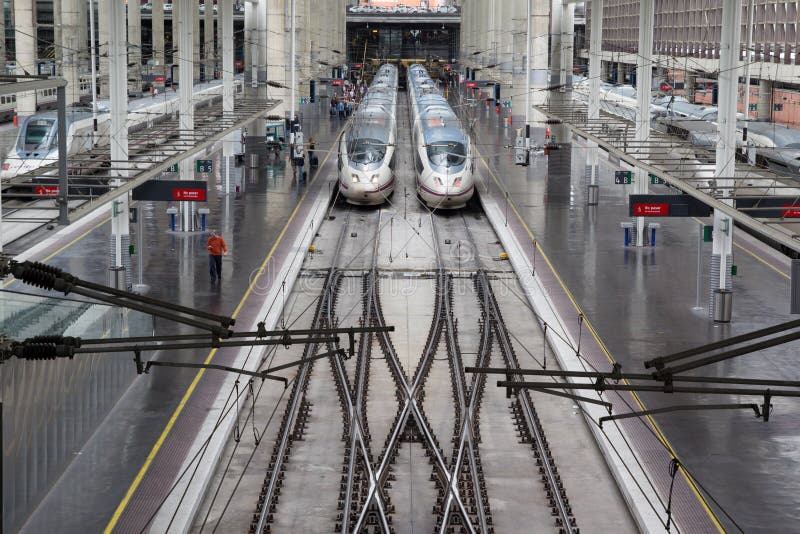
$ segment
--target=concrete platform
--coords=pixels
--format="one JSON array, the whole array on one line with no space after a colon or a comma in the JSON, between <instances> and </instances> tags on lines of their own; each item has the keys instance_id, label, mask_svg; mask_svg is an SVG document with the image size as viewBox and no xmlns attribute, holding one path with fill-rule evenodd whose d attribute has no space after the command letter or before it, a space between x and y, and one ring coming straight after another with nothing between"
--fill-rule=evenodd
<instances>
[{"instance_id":1,"label":"concrete platform","mask_svg":"<svg viewBox=\"0 0 800 534\"><path fill-rule=\"evenodd\" d=\"M740 231L735 232L735 260L739 273L734 279L734 312L731 324L714 324L705 310L694 310L697 244L700 220L663 218L655 248L625 248L619 222L627 219L627 197L632 187L613 185L613 165L601 157L600 206L586 207L584 173L586 151L579 142L569 143L548 156L536 156L528 168L513 165L513 154L502 147L513 143L514 128L504 128L499 117L480 106L477 110L476 134L483 156L477 165L481 174L480 194L498 207L498 221L519 241L528 270L536 263L536 271L573 340L581 339L581 357L591 366L607 371L614 360L630 372L642 372L644 359L710 342L788 320L788 260ZM633 419L621 426L630 437L640 461L648 469L660 497L653 511L665 521L669 461L674 452L691 475L677 477L672 511L682 532L738 531L734 522L747 532L773 532L791 530L797 521L799 468L796 459L798 402L782 399L774 402L774 416L767 425L746 412L698 412L658 415L653 420ZM791 344L735 359L697 372L703 375L797 380ZM735 398L651 395L639 395L647 409L689 402L746 402ZM707 306L710 244L702 249L703 283L700 306ZM626 400L638 408L635 397ZM580 328L580 314L586 319Z\"/></svg>"},{"instance_id":2,"label":"concrete platform","mask_svg":"<svg viewBox=\"0 0 800 534\"><path fill-rule=\"evenodd\" d=\"M198 416L207 409L191 403L180 409L186 398L206 397L220 388L222 376L208 374L201 381L194 369L159 369L137 378L132 363L118 380L117 403L23 527L24 532L99 532L106 528L113 516L119 528L140 530L155 512L181 462L176 460L192 444ZM210 227L218 228L231 249L223 264L223 278L220 284L209 284L205 234L181 235L169 233L165 205L145 205L145 282L153 287L150 296L223 314L237 313L242 325L262 307L256 300L264 286L253 284L260 272L265 284L279 273L270 270L268 259L298 231L287 226L303 199L312 200L317 192L327 192L327 177L335 167L335 147L332 157L326 157L341 124L323 113L321 122L316 118L317 106L305 106L306 131L315 137L321 165L317 179L305 184L294 182L284 163L263 166L256 174L247 174L245 192L225 197L221 192L225 178L216 173L209 184ZM37 257L87 279L107 283L105 251L110 230L107 218L101 217L69 242L51 242ZM198 361L206 358L208 351L183 351L167 355L169 361ZM161 444L171 436L164 428L169 424L175 436L182 436L182 445L169 444L162 449L170 454L156 454ZM186 331L164 321L156 321L156 332L162 334ZM248 139L248 150L263 150L260 137ZM155 478L148 478L145 464L151 467ZM218 354L220 362L232 355ZM126 506L118 507L127 494ZM194 395L186 393L191 385ZM166 357L159 353L150 357Z\"/></svg>"}]
</instances>

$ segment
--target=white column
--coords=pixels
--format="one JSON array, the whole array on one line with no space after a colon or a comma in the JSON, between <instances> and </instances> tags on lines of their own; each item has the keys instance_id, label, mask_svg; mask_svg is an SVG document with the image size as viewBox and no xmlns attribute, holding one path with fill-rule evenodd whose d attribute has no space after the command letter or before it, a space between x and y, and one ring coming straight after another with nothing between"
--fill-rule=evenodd
<instances>
[{"instance_id":1,"label":"white column","mask_svg":"<svg viewBox=\"0 0 800 534\"><path fill-rule=\"evenodd\" d=\"M59 69L59 65L63 65L63 56L64 52L63 47L57 45L63 43L62 24L62 14L63 8L62 1L67 2L70 0L53 0L53 44L53 58L55 62L57 75L62 72Z\"/></svg>"},{"instance_id":2,"label":"white column","mask_svg":"<svg viewBox=\"0 0 800 534\"><path fill-rule=\"evenodd\" d=\"M14 28L17 70L17 74L36 74L36 32L33 5L34 0L14 0L14 17L15 21ZM18 116L28 116L36 113L36 96L34 92L16 94L16 112Z\"/></svg>"},{"instance_id":3,"label":"white column","mask_svg":"<svg viewBox=\"0 0 800 534\"><path fill-rule=\"evenodd\" d=\"M291 79L290 84L290 118L293 122L296 116L297 84L296 68L297 48L297 38L296 25L297 21L296 0L289 0L291 4L290 15L290 62L289 66Z\"/></svg>"},{"instance_id":4,"label":"white column","mask_svg":"<svg viewBox=\"0 0 800 534\"><path fill-rule=\"evenodd\" d=\"M717 144L715 170L714 174L717 179L717 185L723 196L730 196L734 185L736 135L736 111L738 91L738 65L741 23L741 0L723 0L719 69L718 118L717 122L719 139ZM733 222L731 218L715 209L714 216L712 261L712 289L731 289L730 264L733 236ZM714 280L715 262L719 262L718 275ZM731 200L722 200L726 203L732 204Z\"/></svg>"},{"instance_id":5,"label":"white column","mask_svg":"<svg viewBox=\"0 0 800 534\"><path fill-rule=\"evenodd\" d=\"M163 0L152 0L151 21L152 21L151 30L153 69L153 73L163 75L166 73L165 68L165 42L164 21Z\"/></svg>"},{"instance_id":6,"label":"white column","mask_svg":"<svg viewBox=\"0 0 800 534\"><path fill-rule=\"evenodd\" d=\"M130 90L132 94L140 94L142 90L142 55L141 8L140 2L134 1L129 1L127 5L128 7L128 39L129 47L128 51L129 65L128 75L130 82Z\"/></svg>"},{"instance_id":7,"label":"white column","mask_svg":"<svg viewBox=\"0 0 800 534\"><path fill-rule=\"evenodd\" d=\"M557 85L562 83L565 78L562 74L563 67L561 63L562 58L561 49L562 29L563 5L562 0L551 0L551 20L550 35L551 39L550 52L550 66L551 70L550 77L551 85Z\"/></svg>"},{"instance_id":8,"label":"white column","mask_svg":"<svg viewBox=\"0 0 800 534\"><path fill-rule=\"evenodd\" d=\"M128 159L127 100L127 48L125 0L104 0L106 7L105 12L108 18L101 26L105 25L108 30L108 67L111 119L110 145L112 166L125 166ZM131 266L129 250L130 238L128 207L128 194L118 198L112 205L112 219L111 268L125 268L126 289L131 285ZM115 174L121 178L127 177L127 170L118 170ZM122 185L122 180L115 180L113 185Z\"/></svg>"},{"instance_id":9,"label":"white column","mask_svg":"<svg viewBox=\"0 0 800 534\"><path fill-rule=\"evenodd\" d=\"M223 101L223 112L227 117L234 112L234 60L233 53L234 49L233 22L233 0L219 0L218 10L218 16L221 23L219 30L222 41L221 53L222 57ZM231 182L231 168L233 164L233 157L239 136L236 132L226 137L223 146L223 154L225 174L225 185L224 190L225 194L231 193L233 189Z\"/></svg>"},{"instance_id":10,"label":"white column","mask_svg":"<svg viewBox=\"0 0 800 534\"><path fill-rule=\"evenodd\" d=\"M287 73L288 56L285 35L285 16L286 0L274 0L267 3L267 48L269 69L268 74L268 79L288 88ZM274 114L283 116L288 108L288 93L286 89L277 87L269 87L268 92L271 99L283 100L281 104L274 109ZM340 55L339 62L343 61Z\"/></svg>"},{"instance_id":11,"label":"white column","mask_svg":"<svg viewBox=\"0 0 800 534\"><path fill-rule=\"evenodd\" d=\"M212 80L214 76L214 41L214 0L204 0L205 11L204 16L204 25L203 29L204 45L203 49L204 57L204 72L206 81ZM219 5L218 10L223 6Z\"/></svg>"},{"instance_id":12,"label":"white column","mask_svg":"<svg viewBox=\"0 0 800 534\"><path fill-rule=\"evenodd\" d=\"M589 88L588 119L593 122L600 119L600 97L602 49L603 16L604 0L592 0L591 6L589 57L589 69L588 76ZM591 167L590 184L595 185L598 179L598 147L593 143L589 143L589 163Z\"/></svg>"},{"instance_id":13,"label":"white column","mask_svg":"<svg viewBox=\"0 0 800 534\"><path fill-rule=\"evenodd\" d=\"M546 2L531 0L531 33L530 37L531 59L531 105L541 105L545 103L548 95L546 89L549 85L549 59L548 55L549 35L550 3ZM544 116L537 112L534 116L534 120L543 120Z\"/></svg>"},{"instance_id":14,"label":"white column","mask_svg":"<svg viewBox=\"0 0 800 534\"><path fill-rule=\"evenodd\" d=\"M60 17L62 30L61 34L63 47L62 66L63 76L67 82L66 91L66 99L67 105L79 102L80 98L80 52L84 47L81 41L80 22L80 15L79 10L87 4L82 0L63 0L61 4L61 13Z\"/></svg>"},{"instance_id":15,"label":"white column","mask_svg":"<svg viewBox=\"0 0 800 534\"><path fill-rule=\"evenodd\" d=\"M560 63L561 67L560 75L561 85L572 83L572 71L574 52L574 17L575 3L569 3L562 6L561 29L560 51L561 57Z\"/></svg>"},{"instance_id":16,"label":"white column","mask_svg":"<svg viewBox=\"0 0 800 534\"><path fill-rule=\"evenodd\" d=\"M201 41L200 30L199 3L195 0L186 7L192 11L193 33L193 56L192 54L194 68L193 71L193 82L196 83L200 81L200 60L201 62L200 45Z\"/></svg>"},{"instance_id":17,"label":"white column","mask_svg":"<svg viewBox=\"0 0 800 534\"><path fill-rule=\"evenodd\" d=\"M6 57L7 51L6 47L5 32L6 28L5 23L5 2L2 2L2 5L0 5L0 43L0 72L6 74Z\"/></svg>"},{"instance_id":18,"label":"white column","mask_svg":"<svg viewBox=\"0 0 800 534\"><path fill-rule=\"evenodd\" d=\"M640 0L639 35L636 76L637 88L637 105L634 141L638 146L636 150L638 157L647 157L649 151L642 146L650 138L650 111L652 76L652 56L654 17L653 0ZM634 192L638 194L646 194L648 190L648 173L642 169L637 169L634 187ZM644 246L644 217L636 217L636 246Z\"/></svg>"},{"instance_id":19,"label":"white column","mask_svg":"<svg viewBox=\"0 0 800 534\"><path fill-rule=\"evenodd\" d=\"M97 52L99 60L99 70L97 80L100 98L109 98L109 34L109 8L110 0L98 0L95 4L97 8L98 37Z\"/></svg>"},{"instance_id":20,"label":"white column","mask_svg":"<svg viewBox=\"0 0 800 534\"><path fill-rule=\"evenodd\" d=\"M177 23L178 60L180 76L179 91L179 111L180 115L179 124L182 139L185 145L190 145L194 144L192 133L194 129L194 108L192 100L194 71L193 54L194 44L194 19L198 17L196 0L178 0L179 12ZM194 231L193 202L181 202L182 226L182 231ZM182 180L194 180L194 162L189 158L180 163L180 176ZM176 22L175 17L172 24Z\"/></svg>"},{"instance_id":21,"label":"white column","mask_svg":"<svg viewBox=\"0 0 800 534\"><path fill-rule=\"evenodd\" d=\"M258 98L266 98L267 92L267 87L264 82L268 79L267 74L268 56L267 41L268 43L267 27L268 29L267 13L269 0L261 0L258 8L256 50L256 68L260 82L257 94ZM281 64L285 66L288 63L285 57ZM255 126L261 126L263 123L259 121ZM281 18L281 23L285 23L285 18ZM284 27L284 35L287 29Z\"/></svg>"}]
</instances>

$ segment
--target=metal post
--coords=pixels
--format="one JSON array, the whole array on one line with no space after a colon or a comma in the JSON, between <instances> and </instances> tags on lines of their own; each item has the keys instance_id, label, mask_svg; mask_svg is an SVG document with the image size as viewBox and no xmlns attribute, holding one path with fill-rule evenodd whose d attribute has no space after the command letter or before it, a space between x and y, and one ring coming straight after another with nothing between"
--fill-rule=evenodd
<instances>
[{"instance_id":1,"label":"metal post","mask_svg":"<svg viewBox=\"0 0 800 534\"><path fill-rule=\"evenodd\" d=\"M589 66L588 78L589 88L588 117L590 121L599 119L600 101L600 79L601 75L603 18L604 0L591 0L592 17L590 23ZM599 195L599 191L591 194L591 190L597 190L598 172L598 153L599 149L596 144L589 142L588 147L589 153L588 164L590 168L589 185L589 204L592 205L591 198L592 194Z\"/></svg>"},{"instance_id":2,"label":"metal post","mask_svg":"<svg viewBox=\"0 0 800 534\"><path fill-rule=\"evenodd\" d=\"M714 174L723 196L730 199L734 182L730 177L734 176L736 143L736 106L738 90L738 68L741 14L741 1L725 0L723 4L719 68L718 134L719 138L716 149L716 157ZM714 211L713 255L719 257L719 279L717 284L712 284L712 289L727 289L730 273L729 257L732 253L733 220L718 210ZM732 204L732 200L721 200L728 204Z\"/></svg>"},{"instance_id":3,"label":"metal post","mask_svg":"<svg viewBox=\"0 0 800 534\"><path fill-rule=\"evenodd\" d=\"M218 30L222 36L222 45L220 49L222 54L223 105L223 116L230 117L234 111L234 77L233 44L233 0L222 0L219 4L219 17L221 17L221 28ZM240 136L234 132L223 141L223 158L225 169L225 194L227 195L231 193L230 181L231 167L235 143Z\"/></svg>"},{"instance_id":4,"label":"metal post","mask_svg":"<svg viewBox=\"0 0 800 534\"><path fill-rule=\"evenodd\" d=\"M531 93L531 55L532 51L531 40L531 34L532 0L528 0L527 5L527 19L526 17L527 27L526 56L526 87L525 110L525 124L529 129L530 121L530 113L531 103L530 99ZM530 145L529 136L526 137L526 149Z\"/></svg>"},{"instance_id":5,"label":"metal post","mask_svg":"<svg viewBox=\"0 0 800 534\"><path fill-rule=\"evenodd\" d=\"M639 36L637 61L636 66L637 90L636 128L634 138L638 145L643 146L650 138L650 110L652 78L652 56L654 25L654 0L641 0L639 15ZM649 174L642 169L637 169L634 190L636 194L646 194L648 190L647 178ZM644 246L644 217L636 217L636 246ZM641 148L637 150L637 158L648 157L648 152L646 148Z\"/></svg>"},{"instance_id":6,"label":"metal post","mask_svg":"<svg viewBox=\"0 0 800 534\"><path fill-rule=\"evenodd\" d=\"M143 281L143 276L144 232L144 216L142 208L143 204L139 202L136 208L136 217L137 227L136 231L137 245L137 284L132 287L134 293L143 294L149 290L149 285L146 285Z\"/></svg>"},{"instance_id":7,"label":"metal post","mask_svg":"<svg viewBox=\"0 0 800 534\"><path fill-rule=\"evenodd\" d=\"M58 199L59 211L59 224L64 225L69 224L68 201L68 182L67 159L67 145L66 140L67 136L66 121L66 89L64 85L57 88L57 111L58 133L58 147L59 159L58 163L59 177Z\"/></svg>"},{"instance_id":8,"label":"metal post","mask_svg":"<svg viewBox=\"0 0 800 534\"><path fill-rule=\"evenodd\" d=\"M748 5L748 26L747 43L745 49L746 56L744 61L745 73L744 113L745 117L743 128L743 152L746 156L748 151L747 142L748 137L749 115L750 85L750 72L751 56L750 51L752 44L754 20L754 0L749 0Z\"/></svg>"},{"instance_id":9,"label":"metal post","mask_svg":"<svg viewBox=\"0 0 800 534\"><path fill-rule=\"evenodd\" d=\"M296 4L296 0L291 0L291 51L290 67L291 71L291 89L290 98L291 102L290 107L290 119L293 123L295 118L296 92L296 26L296 15L295 10Z\"/></svg>"},{"instance_id":10,"label":"metal post","mask_svg":"<svg viewBox=\"0 0 800 534\"><path fill-rule=\"evenodd\" d=\"M94 146L97 142L98 121L97 120L97 87L96 82L97 78L96 67L96 41L95 32L94 9L93 0L89 0L89 18L90 40L90 57L91 79L92 101L93 127L93 134L92 145Z\"/></svg>"},{"instance_id":11,"label":"metal post","mask_svg":"<svg viewBox=\"0 0 800 534\"><path fill-rule=\"evenodd\" d=\"M704 236L704 226L701 222L699 228L697 250L697 259L696 296L696 302L693 310L702 310L701 302L702 282L702 248Z\"/></svg>"}]
</instances>

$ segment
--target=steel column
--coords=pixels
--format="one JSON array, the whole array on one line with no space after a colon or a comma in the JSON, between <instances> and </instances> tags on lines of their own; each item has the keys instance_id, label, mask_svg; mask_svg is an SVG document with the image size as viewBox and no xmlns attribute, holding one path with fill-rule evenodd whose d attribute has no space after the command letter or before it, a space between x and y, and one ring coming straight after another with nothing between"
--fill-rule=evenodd
<instances>
[{"instance_id":1,"label":"steel column","mask_svg":"<svg viewBox=\"0 0 800 534\"><path fill-rule=\"evenodd\" d=\"M194 36L194 20L197 16L197 3L193 0L178 0L179 12L178 23L178 45L179 57L178 61L180 74L179 93L179 104L181 139L193 145L194 118L193 93L194 65L193 60ZM183 201L180 205L183 231L194 231L193 202ZM194 169L193 162L190 158L181 162L180 171L180 180L192 180L194 176Z\"/></svg>"},{"instance_id":2,"label":"steel column","mask_svg":"<svg viewBox=\"0 0 800 534\"><path fill-rule=\"evenodd\" d=\"M592 0L591 7L588 83L589 83L588 121L597 121L600 117L600 90L602 55L602 44L603 22L604 0ZM596 185L598 180L598 146L594 143L588 141L589 151L589 164L591 168L590 185Z\"/></svg>"},{"instance_id":3,"label":"steel column","mask_svg":"<svg viewBox=\"0 0 800 534\"><path fill-rule=\"evenodd\" d=\"M734 179L720 177L732 177L735 173L735 155L737 136L736 126L738 87L738 69L741 23L741 0L724 0L723 4L719 67L718 118L718 139L714 175L717 179L717 186L724 197L731 197ZM715 209L714 214L714 230L712 264L715 256L719 258L719 280L712 280L712 289L727 289L730 285L730 266L728 262L732 253L733 229L733 220L727 215ZM722 200L725 204L732 205L732 200Z\"/></svg>"},{"instance_id":4,"label":"steel column","mask_svg":"<svg viewBox=\"0 0 800 534\"><path fill-rule=\"evenodd\" d=\"M652 79L652 56L654 25L654 0L640 0L638 53L636 66L637 102L634 141L641 144L650 139L650 110ZM636 174L636 181L634 185L634 192L638 194L644 194L648 193L647 172L637 167ZM636 217L636 246L644 246L644 217ZM639 159L648 157L648 149L643 147L635 151Z\"/></svg>"},{"instance_id":5,"label":"steel column","mask_svg":"<svg viewBox=\"0 0 800 534\"><path fill-rule=\"evenodd\" d=\"M108 29L108 85L110 100L111 119L110 148L112 161L128 161L127 98L128 84L126 22L125 0L106 0L104 12L109 20L100 21L101 26L105 25ZM110 267L115 270L125 267L125 287L130 286L130 255L128 247L130 241L129 218L129 195L125 194L112 203L111 225L113 242L110 248L113 253L110 259ZM122 185L128 174L127 169L120 169L115 172L119 178L111 183L116 186Z\"/></svg>"},{"instance_id":6,"label":"steel column","mask_svg":"<svg viewBox=\"0 0 800 534\"><path fill-rule=\"evenodd\" d=\"M66 122L66 90L64 86L57 87L57 111L58 133L58 153L59 183L58 194L59 216L59 224L64 225L69 224L68 187L67 151L66 140L67 135ZM2 247L2 242L0 239L0 247Z\"/></svg>"}]
</instances>

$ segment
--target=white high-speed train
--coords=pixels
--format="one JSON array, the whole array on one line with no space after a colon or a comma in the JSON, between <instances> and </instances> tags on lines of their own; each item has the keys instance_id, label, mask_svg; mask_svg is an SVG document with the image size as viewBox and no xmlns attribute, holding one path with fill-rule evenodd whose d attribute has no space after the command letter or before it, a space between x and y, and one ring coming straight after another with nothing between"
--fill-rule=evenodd
<instances>
[{"instance_id":1,"label":"white high-speed train","mask_svg":"<svg viewBox=\"0 0 800 534\"><path fill-rule=\"evenodd\" d=\"M415 64L408 69L408 84L409 100L413 125L412 133L415 164L417 192L422 201L431 208L460 208L465 206L474 193L472 151L469 137L447 101L441 93L423 65Z\"/></svg>"},{"instance_id":2,"label":"white high-speed train","mask_svg":"<svg viewBox=\"0 0 800 534\"><path fill-rule=\"evenodd\" d=\"M341 137L338 163L339 177L339 190L348 202L355 204L370 205L382 204L392 193L395 185L395 177L393 169L396 140L396 114L398 83L398 71L396 65L384 64L379 69L368 91L361 102L346 133Z\"/></svg>"},{"instance_id":3,"label":"white high-speed train","mask_svg":"<svg viewBox=\"0 0 800 534\"><path fill-rule=\"evenodd\" d=\"M56 162L58 158L58 128L57 113L53 110L26 117L20 118L17 138L7 157L3 162L0 172L0 179L8 179ZM97 146L109 144L110 115L106 110L98 114L98 132L93 136L93 121L92 114L86 111L70 110L67 114L67 144L68 156L89 150L92 146L93 139L97 139ZM175 92L163 98L142 99L130 105L127 121L129 132L134 132L164 120L179 110L179 100ZM218 83L207 86L202 86L194 91L195 108L205 105L212 99L221 98L222 85ZM242 80L236 80L237 93L241 89Z\"/></svg>"}]
</instances>

